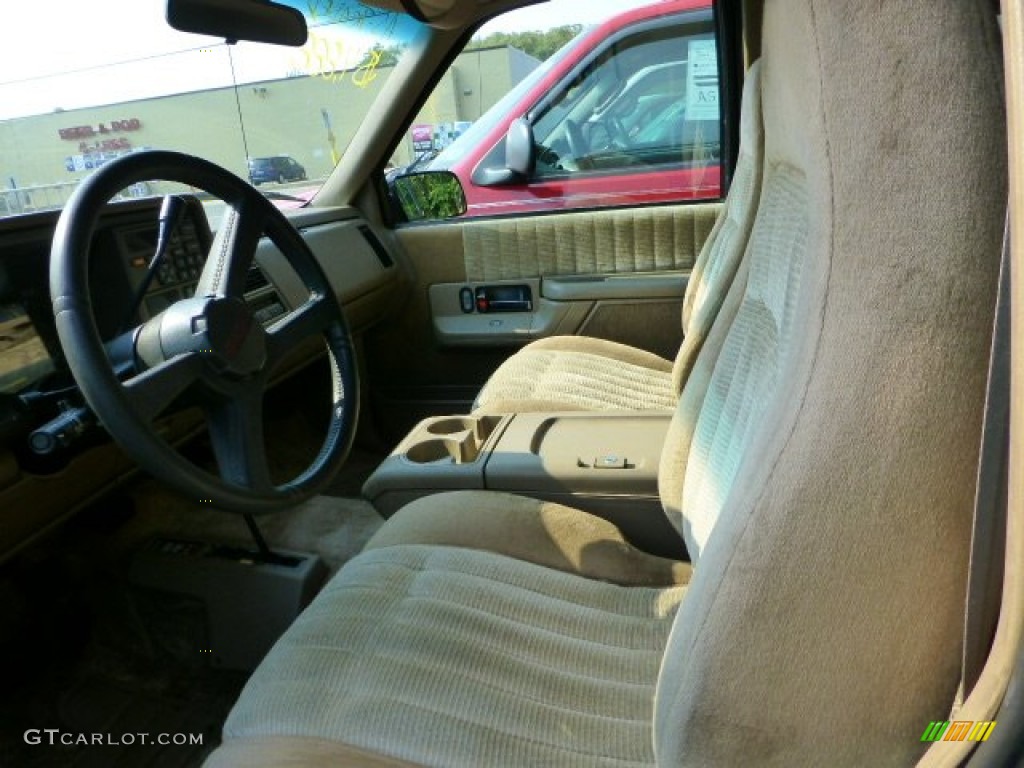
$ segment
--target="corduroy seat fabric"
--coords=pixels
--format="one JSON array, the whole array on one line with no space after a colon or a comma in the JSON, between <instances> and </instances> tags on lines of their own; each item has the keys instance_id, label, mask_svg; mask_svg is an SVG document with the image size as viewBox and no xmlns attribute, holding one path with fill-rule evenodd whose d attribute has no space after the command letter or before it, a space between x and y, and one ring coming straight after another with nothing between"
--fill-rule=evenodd
<instances>
[{"instance_id":1,"label":"corduroy seat fabric","mask_svg":"<svg viewBox=\"0 0 1024 768\"><path fill-rule=\"evenodd\" d=\"M732 281L749 237L760 191L764 141L760 102L759 64L755 64L747 73L743 95L740 150L733 181L719 216L693 267L684 297L682 318L684 339L674 362L635 348L602 339L561 335L533 342L511 356L492 375L475 400L473 413L510 413L582 410L672 410Z\"/></svg>"},{"instance_id":2,"label":"corduroy seat fabric","mask_svg":"<svg viewBox=\"0 0 1024 768\"><path fill-rule=\"evenodd\" d=\"M398 546L368 551L351 564L346 576L328 585L299 625L275 648L227 725L231 738L266 734L270 722L275 732L339 740L360 748L431 765L527 765L638 766L651 764L654 688L662 654L684 586L666 589L613 587L483 551L434 546Z\"/></svg>"},{"instance_id":3,"label":"corduroy seat fabric","mask_svg":"<svg viewBox=\"0 0 1024 768\"><path fill-rule=\"evenodd\" d=\"M346 565L256 670L225 726L225 740L210 765L359 765L372 753L375 765L904 766L922 754L921 726L947 712L957 687L972 504L1005 197L1006 159L996 22L989 1L870 3L815 0L770 0L765 7L762 71L766 159L761 197L746 253L679 400L660 469L662 502L693 556L693 575L640 554L586 513L486 491L440 494L410 505L384 525L366 551ZM621 578L634 570L647 574L641 586Z\"/></svg>"}]
</instances>

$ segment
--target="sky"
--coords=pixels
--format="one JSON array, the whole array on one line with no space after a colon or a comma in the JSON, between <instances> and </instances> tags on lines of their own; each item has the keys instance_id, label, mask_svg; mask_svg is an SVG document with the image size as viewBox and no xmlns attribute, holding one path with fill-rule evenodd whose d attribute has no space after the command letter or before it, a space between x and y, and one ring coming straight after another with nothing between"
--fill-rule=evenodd
<instances>
[{"instance_id":1,"label":"sky","mask_svg":"<svg viewBox=\"0 0 1024 768\"><path fill-rule=\"evenodd\" d=\"M281 78L292 72L306 71L317 62L305 50L247 43L231 47L231 56L222 41L174 31L163 20L166 0L49 0L44 3L3 3L0 7L0 120L229 85L233 80L232 69L239 82ZM626 8L647 4L650 0L559 0L519 10L490 22L481 32L531 30L576 23L592 24ZM340 44L327 27L318 27L319 47L344 68L356 65L373 39L350 31ZM339 9L350 0L303 0L322 8Z\"/></svg>"}]
</instances>

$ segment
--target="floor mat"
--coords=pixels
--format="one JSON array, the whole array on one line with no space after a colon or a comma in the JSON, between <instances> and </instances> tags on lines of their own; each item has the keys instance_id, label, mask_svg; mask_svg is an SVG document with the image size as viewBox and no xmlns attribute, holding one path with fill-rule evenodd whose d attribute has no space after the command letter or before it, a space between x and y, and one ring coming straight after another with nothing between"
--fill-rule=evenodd
<instances>
[{"instance_id":1,"label":"floor mat","mask_svg":"<svg viewBox=\"0 0 1024 768\"><path fill-rule=\"evenodd\" d=\"M89 673L78 674L55 689L36 691L33 697L31 721L22 721L26 728L2 734L6 743L0 747L0 763L6 766L24 766L28 768L49 768L53 766L71 766L75 768L127 767L198 768L209 753L219 744L221 725L244 684L245 674L206 669L203 674L168 680L150 674L133 681L100 679Z\"/></svg>"},{"instance_id":2,"label":"floor mat","mask_svg":"<svg viewBox=\"0 0 1024 768\"><path fill-rule=\"evenodd\" d=\"M82 768L106 766L161 766L187 768L201 765L203 760L220 743L220 728L241 689L246 675L212 674L160 690L140 690L127 688L100 680L81 680L61 696L58 703L60 727L72 733L108 734L114 745L70 747L67 755L61 755L64 764ZM141 744L141 733L151 743ZM167 744L152 743L163 739Z\"/></svg>"},{"instance_id":3,"label":"floor mat","mask_svg":"<svg viewBox=\"0 0 1024 768\"><path fill-rule=\"evenodd\" d=\"M42 625L22 616L27 641L18 648L18 666L7 666L4 677L16 679L0 701L0 765L32 768L121 766L197 768L219 743L221 725L248 677L245 672L216 669L195 651L206 625L202 606L193 601L140 590L106 570L65 565L77 552L63 552L48 568L64 578L37 595L36 611L61 608Z\"/></svg>"}]
</instances>

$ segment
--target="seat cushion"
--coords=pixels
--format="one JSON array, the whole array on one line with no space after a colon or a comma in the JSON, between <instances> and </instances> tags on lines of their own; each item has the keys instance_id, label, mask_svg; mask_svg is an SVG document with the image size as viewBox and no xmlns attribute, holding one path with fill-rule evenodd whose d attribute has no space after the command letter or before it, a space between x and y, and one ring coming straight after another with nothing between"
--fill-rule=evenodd
<instances>
[{"instance_id":1,"label":"seat cushion","mask_svg":"<svg viewBox=\"0 0 1024 768\"><path fill-rule=\"evenodd\" d=\"M474 405L474 413L538 412L578 410L658 409L672 410L677 401L672 386L672 363L648 352L602 339L566 336L544 339L532 343L512 356L502 364L480 392Z\"/></svg>"},{"instance_id":2,"label":"seat cushion","mask_svg":"<svg viewBox=\"0 0 1024 768\"><path fill-rule=\"evenodd\" d=\"M655 682L670 628L685 587L624 587L581 577L485 551L426 545L400 545L368 550L346 565L279 641L250 680L224 728L225 741L273 736L296 736L327 740L423 765L539 765L620 766L653 764L652 721Z\"/></svg>"},{"instance_id":3,"label":"seat cushion","mask_svg":"<svg viewBox=\"0 0 1024 768\"><path fill-rule=\"evenodd\" d=\"M624 586L667 586L687 583L692 573L690 564L653 555L638 549L628 542L618 528L607 520L565 505L499 492L470 490L434 494L414 501L401 509L368 541L367 549L409 544L424 544L485 550L587 578L610 582Z\"/></svg>"}]
</instances>

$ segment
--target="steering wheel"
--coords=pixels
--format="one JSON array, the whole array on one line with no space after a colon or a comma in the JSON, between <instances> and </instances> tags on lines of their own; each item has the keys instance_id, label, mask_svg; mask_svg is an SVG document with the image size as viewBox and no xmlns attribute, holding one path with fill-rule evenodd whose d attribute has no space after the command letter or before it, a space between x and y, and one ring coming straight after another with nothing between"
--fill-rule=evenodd
<instances>
[{"instance_id":1,"label":"steering wheel","mask_svg":"<svg viewBox=\"0 0 1024 768\"><path fill-rule=\"evenodd\" d=\"M302 501L324 487L344 461L354 437L358 400L355 354L343 313L329 280L302 237L273 204L242 179L203 159L170 151L147 151L125 156L106 164L82 182L71 196L58 221L51 252L50 289L56 325L67 363L88 405L109 433L142 467L192 499L230 511L247 514L269 513ZM87 281L92 236L100 213L114 195L132 183L154 180L179 182L206 191L228 205L192 298L185 298L119 339L105 345L97 329ZM277 486L271 481L264 439L262 400L272 369L303 339L322 336L328 349L333 386L333 401L328 431L317 457L293 480ZM244 285L260 239L265 234L277 246L308 291L305 301L264 328L243 299ZM218 477L186 459L158 435L156 419L178 396L187 392L203 409L219 473ZM116 375L111 358L117 348L125 349L131 376Z\"/></svg>"}]
</instances>

